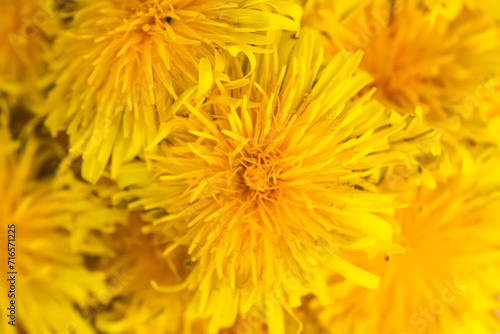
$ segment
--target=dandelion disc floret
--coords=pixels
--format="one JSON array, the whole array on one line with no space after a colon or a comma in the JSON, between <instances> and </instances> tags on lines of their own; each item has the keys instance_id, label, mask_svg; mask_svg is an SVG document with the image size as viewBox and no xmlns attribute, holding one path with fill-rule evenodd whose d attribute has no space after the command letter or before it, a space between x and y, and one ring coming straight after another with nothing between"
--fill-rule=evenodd
<instances>
[{"instance_id":1,"label":"dandelion disc floret","mask_svg":"<svg viewBox=\"0 0 500 334\"><path fill-rule=\"evenodd\" d=\"M272 37L267 33L278 29L297 30L301 12L300 7L287 2L272 0L255 2L246 0L222 1L111 0L98 1L78 0L71 6L75 8L66 14L71 20L55 42L55 55L50 67L57 78L45 110L48 114L47 125L53 132L66 131L70 136L73 155L83 155L84 160L82 174L85 179L95 183L113 155L112 175L116 175L118 169L123 161L131 160L156 138L159 125L164 129L173 116L169 109L175 99L193 92L192 87L196 88L197 94L202 95L210 89L213 82L228 81L227 59L243 52L255 66L255 53L263 52L263 46L272 42Z\"/></svg>"},{"instance_id":2,"label":"dandelion disc floret","mask_svg":"<svg viewBox=\"0 0 500 334\"><path fill-rule=\"evenodd\" d=\"M279 57L263 55L256 73L245 86L211 97L221 103L213 104L210 99L195 104L185 103L189 116L173 136L161 143L158 154L147 156L155 175L143 188L132 189L119 196L136 197L129 207L149 210L146 217L171 235L175 230L178 235L165 251L166 255L180 245L185 245L195 266L183 286L198 291L187 314L193 317L213 317L212 330L233 326L238 311L244 315L254 303L273 291L287 291L282 303L297 306L305 290L306 278L316 273L311 268L311 261L316 261L315 267L329 268L362 285L375 288L379 279L345 261L338 254L338 249L364 239L363 248L400 250L388 242L392 233L390 225L377 215L394 207L393 196L378 193L375 185L364 179L390 163L394 157L388 140L406 126L399 116L386 110L368 95L354 101L350 99L371 80L367 74L355 72L363 54L340 55L324 67L322 52L310 31L304 31L299 39L286 35L276 47ZM132 172L120 175L119 182L129 186L138 175ZM269 316L270 327L279 328L280 316Z\"/></svg>"}]
</instances>

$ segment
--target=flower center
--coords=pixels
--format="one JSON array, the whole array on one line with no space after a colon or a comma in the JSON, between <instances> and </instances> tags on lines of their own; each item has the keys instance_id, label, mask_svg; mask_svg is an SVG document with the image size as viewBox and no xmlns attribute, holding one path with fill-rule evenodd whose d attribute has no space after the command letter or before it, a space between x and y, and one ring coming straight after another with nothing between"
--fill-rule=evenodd
<instances>
[{"instance_id":1,"label":"flower center","mask_svg":"<svg viewBox=\"0 0 500 334\"><path fill-rule=\"evenodd\" d=\"M245 183L250 189L258 191L263 192L267 190L271 187L275 185L274 183L275 181L271 174L272 174L268 167L269 166L257 165L252 165L245 169L244 175L244 179Z\"/></svg>"}]
</instances>

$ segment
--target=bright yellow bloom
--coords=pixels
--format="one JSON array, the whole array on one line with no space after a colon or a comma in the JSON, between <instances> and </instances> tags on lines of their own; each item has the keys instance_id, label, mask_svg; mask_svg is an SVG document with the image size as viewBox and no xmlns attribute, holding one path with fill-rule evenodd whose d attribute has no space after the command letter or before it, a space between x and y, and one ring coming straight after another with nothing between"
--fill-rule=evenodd
<instances>
[{"instance_id":1,"label":"bright yellow bloom","mask_svg":"<svg viewBox=\"0 0 500 334\"><path fill-rule=\"evenodd\" d=\"M270 333L284 333L283 314L300 305L300 297L307 292L323 293L324 284L312 277L320 274L320 268L333 270L366 287L375 288L378 284L378 278L350 264L339 255L338 247L362 248L373 254L380 248L392 251L401 251L387 241L392 237L391 226L376 213L388 212L395 207L393 196L379 193L376 186L365 179L398 159L398 153L390 150L389 140L403 133L406 124L400 115L386 110L368 95L352 100L371 80L367 74L355 71L362 57L361 51L353 55L341 54L325 65L322 53L310 31L303 31L299 40L290 35L284 35L272 54L260 56L258 69L247 85L221 91L205 101L183 103L189 116L171 137L161 143L158 154L146 156L154 175L144 186L141 182L149 176L140 171L140 164L129 165L118 179L122 187L138 186L116 197L134 199L130 207L148 210L147 219L153 221L166 233L177 235L165 250L166 255L181 245L187 247L191 261L195 263L192 272L184 283L174 287L158 287L162 291L188 288L197 292L186 313L187 318L211 318L210 333L233 325L238 315L245 318L254 303L270 301L276 305L272 314L267 314Z\"/></svg>"},{"instance_id":2,"label":"bright yellow bloom","mask_svg":"<svg viewBox=\"0 0 500 334\"><path fill-rule=\"evenodd\" d=\"M83 318L77 308L84 308L89 294L95 294L104 288L104 274L85 269L83 254L98 254L105 251L104 247L92 232L106 232L111 231L113 222L120 220L121 215L119 211L107 208L103 202L91 194L94 189L73 179L69 173L58 178L49 178L37 179L51 155L48 144L31 138L14 140L9 133L7 126L10 122L5 103L0 103L0 245L2 250L0 257L3 272L0 287L0 302L2 306L0 329L0 333L11 334L25 332L29 334L41 334L62 333L72 329L80 333L94 333L91 324ZM17 272L15 280L16 289L15 300L17 310L16 327L9 325L5 310L13 299L7 297L10 285L5 276L7 265L7 246L9 246L9 256L15 256L12 272ZM15 241L8 244L7 235L15 235Z\"/></svg>"},{"instance_id":3,"label":"bright yellow bloom","mask_svg":"<svg viewBox=\"0 0 500 334\"><path fill-rule=\"evenodd\" d=\"M474 113L487 94L491 76L500 71L500 27L496 21L481 11L464 9L452 20L439 16L432 20L428 10L418 1L389 1L375 0L356 14L345 24L352 32L351 38L343 38L343 46L350 50L362 50L366 53L360 66L374 77L374 85L377 89L376 96L386 105L403 113L413 113L418 106L422 107L425 118L445 128L451 128L456 124L452 116L465 117ZM336 34L339 24L324 22L322 30L325 36L323 40L333 53L337 51L339 44L331 42L343 37Z\"/></svg>"},{"instance_id":4,"label":"bright yellow bloom","mask_svg":"<svg viewBox=\"0 0 500 334\"><path fill-rule=\"evenodd\" d=\"M0 93L8 93L12 102L17 103L19 97L24 97L24 102L32 103L41 98L42 89L48 86L47 81L41 77L46 69L49 44L49 35L55 24L56 18L51 1L25 0L18 2L10 0L0 0L0 7L2 11L2 19L0 23Z\"/></svg>"},{"instance_id":5,"label":"bright yellow bloom","mask_svg":"<svg viewBox=\"0 0 500 334\"><path fill-rule=\"evenodd\" d=\"M420 333L466 333L483 334L499 332L500 322L495 310L500 309L500 302L497 298L500 292L500 194L500 178L498 171L500 155L497 149L474 150L470 153L473 157L473 166L465 168L467 163L461 162L462 171L438 183L437 188L432 190L425 186L420 187L411 195L409 207L397 210L394 223L396 231L394 239L406 248L405 255L379 256L365 264L373 272L382 276L380 290L373 291L360 288L349 282L337 280L332 285L333 303L323 313L321 317L327 328L340 334L382 333L386 334Z\"/></svg>"},{"instance_id":6,"label":"bright yellow bloom","mask_svg":"<svg viewBox=\"0 0 500 334\"><path fill-rule=\"evenodd\" d=\"M98 180L112 155L112 175L115 176L122 162L131 160L156 138L159 127L168 133L169 121L175 116L171 109L175 98L193 93L192 87L198 84L197 95L204 95L211 87L213 82L229 81L231 57L243 52L255 67L255 53L264 52L263 47L274 40L268 32L283 29L297 31L301 13L300 7L289 2L277 0L254 1L246 0L172 0L105 0L101 1L78 0L68 15L72 19L67 28L61 32L55 43L55 57L51 63L52 70L57 77L55 87L51 92L46 108L49 114L46 124L54 134L58 131L66 131L70 137L72 155L83 155L82 176L93 183Z\"/></svg>"}]
</instances>

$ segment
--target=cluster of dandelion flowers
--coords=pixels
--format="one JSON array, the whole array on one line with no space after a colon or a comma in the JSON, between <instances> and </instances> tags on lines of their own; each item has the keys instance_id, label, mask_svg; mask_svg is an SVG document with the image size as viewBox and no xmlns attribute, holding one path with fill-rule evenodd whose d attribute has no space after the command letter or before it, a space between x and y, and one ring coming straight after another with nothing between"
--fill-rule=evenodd
<instances>
[{"instance_id":1,"label":"cluster of dandelion flowers","mask_svg":"<svg viewBox=\"0 0 500 334\"><path fill-rule=\"evenodd\" d=\"M180 334L330 334L500 333L500 111L500 6L497 0L59 0L1 0L0 42L0 264L15 256L15 274L4 272L0 286L0 332L8 334ZM10 275L16 275L15 298L11 295ZM6 321L15 315L16 327ZM14 246L8 238L16 230ZM15 310L5 308L15 302Z\"/></svg>"},{"instance_id":2,"label":"cluster of dandelion flowers","mask_svg":"<svg viewBox=\"0 0 500 334\"><path fill-rule=\"evenodd\" d=\"M345 26L352 30L351 39L344 38L343 47L349 50L361 49L366 53L360 66L373 76L378 98L386 105L403 113L413 113L417 107L421 107L427 119L443 128L450 128L455 124L448 120L452 114L467 118L476 111L480 103L490 94L485 86L490 85L491 76L495 74L500 64L500 29L495 19L484 14L481 8L469 9L465 7L451 20L442 15L435 15L419 1L372 1L352 19L345 21ZM339 48L330 35L338 37L336 24L325 24L323 30L326 37L322 40L333 53Z\"/></svg>"},{"instance_id":3,"label":"cluster of dandelion flowers","mask_svg":"<svg viewBox=\"0 0 500 334\"><path fill-rule=\"evenodd\" d=\"M115 176L122 162L131 160L155 139L160 125L163 133L168 133L169 123L173 116L170 109L175 99L196 91L197 95L205 94L215 82L229 81L231 57L243 52L251 62L256 63L254 53L264 52L263 47L273 40L269 32L282 29L298 30L301 8L285 1L269 0L256 2L245 0L223 1L111 0L99 1L77 0L65 14L70 19L68 25L59 36L54 45L55 58L51 63L52 73L58 77L45 108L48 114L47 127L54 132L65 130L70 137L73 155L83 155L82 176L91 182L98 180L109 160L113 156L111 172Z\"/></svg>"},{"instance_id":4,"label":"cluster of dandelion flowers","mask_svg":"<svg viewBox=\"0 0 500 334\"><path fill-rule=\"evenodd\" d=\"M391 164L396 155L389 144L390 138L404 131L406 123L368 95L351 100L371 80L365 73L355 71L363 54L359 52L353 55L341 54L323 67L323 53L310 31L305 30L298 39L284 33L273 54L261 55L259 66L247 85L215 95L204 102L183 104L190 116L161 144L157 154L145 156L155 175L144 184L144 174L134 168L125 168L117 181L130 189L116 197L131 200L130 209L147 209L146 218L168 235L177 234L166 248L165 255L180 246L187 246L191 261L195 262L192 272L183 284L176 286L158 286L163 291L187 288L197 291L186 316L212 317L212 330L232 326L238 313L244 315L254 303L277 290L283 291L283 303L287 307L300 305L300 298L304 291L313 290L320 295L322 286L315 286L309 260L316 260L316 265L339 273L365 287L377 288L378 278L354 266L340 257L338 248L351 246L389 251L401 251L390 243L393 229L378 213L389 213L396 205L393 195L378 193L376 185L367 181L366 177ZM280 333L282 315L277 310L268 320L271 333Z\"/></svg>"},{"instance_id":5,"label":"cluster of dandelion flowers","mask_svg":"<svg viewBox=\"0 0 500 334\"><path fill-rule=\"evenodd\" d=\"M383 277L378 291L361 289L347 281L336 280L331 286L332 305L324 308L320 318L325 327L339 333L412 333L416 332L439 333L491 333L500 330L500 323L497 316L499 283L498 279L500 264L500 246L498 240L500 220L500 208L499 176L496 171L500 158L500 152L496 149L480 149L471 149L475 159L472 167L468 167L438 183L435 189L430 189L425 185L418 188L408 200L409 207L398 209L394 218L395 240L407 249L404 255L379 256L370 261L358 260L366 264L366 269ZM455 161L464 168L466 164Z\"/></svg>"},{"instance_id":6,"label":"cluster of dandelion flowers","mask_svg":"<svg viewBox=\"0 0 500 334\"><path fill-rule=\"evenodd\" d=\"M63 332L72 328L80 333L94 333L90 323L83 319L77 307L84 308L90 294L96 294L105 287L103 273L93 272L86 268L84 262L84 254L102 254L106 248L95 235L98 231L107 232L112 231L114 222L120 221L123 215L120 211L108 208L103 202L92 194L95 190L68 175L57 177L37 179L50 151L43 147L43 143L33 138L13 139L7 127L10 121L5 103L2 102L0 114L0 191L2 195L0 206L0 234L8 236L7 228L14 232L16 240L9 244L9 255L14 257L13 263L16 274L15 289L15 299L9 296L10 282L3 278L0 284L0 302L4 305L10 305L12 299L16 301L17 319L7 319L2 311L1 333L10 334L18 333L18 327L30 333L46 333ZM7 236L0 242L3 250L0 259L7 267ZM8 324L9 320L15 320L15 327Z\"/></svg>"}]
</instances>

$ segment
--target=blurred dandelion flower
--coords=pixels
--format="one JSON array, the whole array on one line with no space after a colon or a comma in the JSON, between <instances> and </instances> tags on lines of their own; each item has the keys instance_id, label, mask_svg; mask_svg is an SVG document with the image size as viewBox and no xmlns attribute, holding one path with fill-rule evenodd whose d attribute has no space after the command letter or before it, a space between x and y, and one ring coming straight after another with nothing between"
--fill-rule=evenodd
<instances>
[{"instance_id":1,"label":"blurred dandelion flower","mask_svg":"<svg viewBox=\"0 0 500 334\"><path fill-rule=\"evenodd\" d=\"M355 15L344 25L352 30L351 36L343 39L343 47L350 50L363 50L365 55L360 66L374 77L374 85L377 89L376 97L386 105L403 113L413 113L417 107L421 107L427 120L444 128L452 128L456 123L449 117L453 115L467 118L477 110L485 95L484 87L500 67L500 28L497 21L478 9L474 10L464 8L451 20L439 15L432 21L430 11L419 1L382 1L374 0ZM339 47L334 41L340 38L337 25L326 22L321 29L327 38L322 39L333 52Z\"/></svg>"},{"instance_id":2,"label":"blurred dandelion flower","mask_svg":"<svg viewBox=\"0 0 500 334\"><path fill-rule=\"evenodd\" d=\"M438 333L492 333L500 329L500 322L495 313L500 306L496 297L500 288L498 278L500 265L500 240L499 236L500 220L500 179L497 171L500 160L499 150L477 149L472 154L474 158L473 167L449 177L439 183L434 191L425 186L418 187L417 191L409 195L410 207L397 210L395 217L395 240L406 248L405 254L385 257L381 255L370 261L360 260L367 268L382 277L380 288L376 291L362 289L350 282L337 280L331 286L333 303L324 310L320 318L326 327L338 333L408 333L417 332Z\"/></svg>"},{"instance_id":3,"label":"blurred dandelion flower","mask_svg":"<svg viewBox=\"0 0 500 334\"><path fill-rule=\"evenodd\" d=\"M6 319L2 319L0 326L2 333L11 334L18 333L18 327L30 333L52 333L66 331L69 326L78 329L79 333L94 333L91 324L84 319L76 307L83 308L89 294L95 294L104 288L104 274L87 270L84 264L84 254L102 254L106 249L98 237L97 232L110 232L115 222L121 221L122 212L111 209L92 194L93 188L74 179L68 173L60 178L44 178L37 180L44 164L51 155L51 150L44 146L42 142L33 138L15 140L11 136L7 127L10 121L6 104L2 101L0 107L0 189L3 198L0 204L0 234L7 236L7 228L15 230L16 237L14 254L16 259L13 271L17 272L16 291L17 322L15 326L8 325ZM0 285L0 302L4 305L9 305L8 292L9 288L7 280L3 279ZM1 262L7 266L7 237L2 237Z\"/></svg>"}]
</instances>

